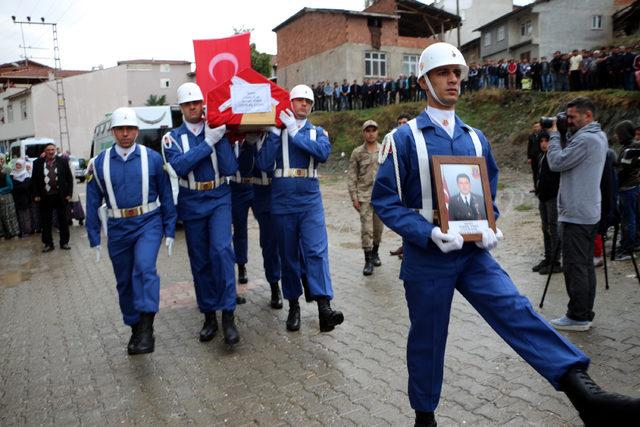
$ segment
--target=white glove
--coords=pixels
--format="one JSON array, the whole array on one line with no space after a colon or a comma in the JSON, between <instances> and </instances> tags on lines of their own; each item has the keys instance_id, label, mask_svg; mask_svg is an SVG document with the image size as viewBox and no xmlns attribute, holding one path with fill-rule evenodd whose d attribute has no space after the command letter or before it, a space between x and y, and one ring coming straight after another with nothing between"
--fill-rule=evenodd
<instances>
[{"instance_id":1,"label":"white glove","mask_svg":"<svg viewBox=\"0 0 640 427\"><path fill-rule=\"evenodd\" d=\"M437 226L432 229L431 236L430 236L432 240L438 247L443 253L447 253L451 251L458 250L462 248L464 243L464 240L461 234L457 233L454 234L450 233L446 233L446 234L441 231L440 227Z\"/></svg>"},{"instance_id":2,"label":"white glove","mask_svg":"<svg viewBox=\"0 0 640 427\"><path fill-rule=\"evenodd\" d=\"M168 237L166 237L165 242L166 248L167 246L167 251L168 257L171 257L172 255L172 250L174 242L174 238Z\"/></svg>"},{"instance_id":3,"label":"white glove","mask_svg":"<svg viewBox=\"0 0 640 427\"><path fill-rule=\"evenodd\" d=\"M490 227L482 233L482 241L477 241L475 242L478 247L489 251L493 249L497 246L498 242L504 238L503 233L497 227L495 233Z\"/></svg>"},{"instance_id":4,"label":"white glove","mask_svg":"<svg viewBox=\"0 0 640 427\"><path fill-rule=\"evenodd\" d=\"M222 125L218 127L214 128L210 128L209 126L205 124L205 141L212 149L217 142L218 142L223 138L226 131L226 125Z\"/></svg>"},{"instance_id":5,"label":"white glove","mask_svg":"<svg viewBox=\"0 0 640 427\"><path fill-rule=\"evenodd\" d=\"M288 109L280 112L279 118L286 127L287 131L292 138L297 134L298 130L297 122L293 113Z\"/></svg>"},{"instance_id":6,"label":"white glove","mask_svg":"<svg viewBox=\"0 0 640 427\"><path fill-rule=\"evenodd\" d=\"M100 262L101 258L101 248L100 246L96 246L94 247L95 251L95 262L98 263Z\"/></svg>"}]
</instances>

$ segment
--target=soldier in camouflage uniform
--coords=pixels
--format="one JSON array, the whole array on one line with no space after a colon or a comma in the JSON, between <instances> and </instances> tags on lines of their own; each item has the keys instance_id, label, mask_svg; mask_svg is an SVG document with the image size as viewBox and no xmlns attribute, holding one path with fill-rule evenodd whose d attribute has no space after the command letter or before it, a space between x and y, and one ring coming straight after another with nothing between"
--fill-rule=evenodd
<instances>
[{"instance_id":1,"label":"soldier in camouflage uniform","mask_svg":"<svg viewBox=\"0 0 640 427\"><path fill-rule=\"evenodd\" d=\"M379 245L384 225L375 213L371 204L371 192L378 168L378 155L380 148L378 141L378 124L372 120L367 120L362 127L363 131L364 143L353 150L350 159L348 182L348 188L354 208L359 212L361 223L361 237L365 258L365 264L362 275L371 275L375 266L380 266L381 262L378 253Z\"/></svg>"}]
</instances>

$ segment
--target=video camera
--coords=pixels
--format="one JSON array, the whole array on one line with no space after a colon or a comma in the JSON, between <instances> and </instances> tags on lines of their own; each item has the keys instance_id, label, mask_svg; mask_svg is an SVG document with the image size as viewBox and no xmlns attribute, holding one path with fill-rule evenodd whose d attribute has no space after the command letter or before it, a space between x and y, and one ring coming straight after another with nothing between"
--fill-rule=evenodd
<instances>
[{"instance_id":1,"label":"video camera","mask_svg":"<svg viewBox=\"0 0 640 427\"><path fill-rule=\"evenodd\" d=\"M561 136L561 142L565 143L568 130L568 120L565 112L560 112L554 117L541 117L539 122L542 129L547 130L551 129L555 119L557 129Z\"/></svg>"}]
</instances>

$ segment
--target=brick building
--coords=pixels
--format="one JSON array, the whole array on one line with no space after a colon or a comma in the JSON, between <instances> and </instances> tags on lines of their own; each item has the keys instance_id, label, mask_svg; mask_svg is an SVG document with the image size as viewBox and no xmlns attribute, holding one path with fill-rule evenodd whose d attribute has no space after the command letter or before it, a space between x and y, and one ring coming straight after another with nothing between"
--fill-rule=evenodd
<instances>
[{"instance_id":1,"label":"brick building","mask_svg":"<svg viewBox=\"0 0 640 427\"><path fill-rule=\"evenodd\" d=\"M288 89L299 83L310 84L326 80L342 82L345 78L350 81L371 78L394 77L415 71L421 51L429 44L443 37L444 33L456 27L461 20L458 16L414 0L378 0L362 11L304 8L273 29L277 36L277 78L280 85Z\"/></svg>"}]
</instances>

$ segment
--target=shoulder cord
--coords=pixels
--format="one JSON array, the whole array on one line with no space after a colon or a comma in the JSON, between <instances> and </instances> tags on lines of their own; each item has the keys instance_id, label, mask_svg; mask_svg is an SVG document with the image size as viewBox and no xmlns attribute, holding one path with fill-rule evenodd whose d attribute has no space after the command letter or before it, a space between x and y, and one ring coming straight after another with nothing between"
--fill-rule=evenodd
<instances>
[{"instance_id":1,"label":"shoulder cord","mask_svg":"<svg viewBox=\"0 0 640 427\"><path fill-rule=\"evenodd\" d=\"M386 135L383 139L382 146L379 152L378 157L378 163L383 164L386 160L389 154L391 154L393 160L396 182L398 195L402 201L402 195L400 174L397 156L397 152L394 138L393 136L397 129L394 129Z\"/></svg>"}]
</instances>

